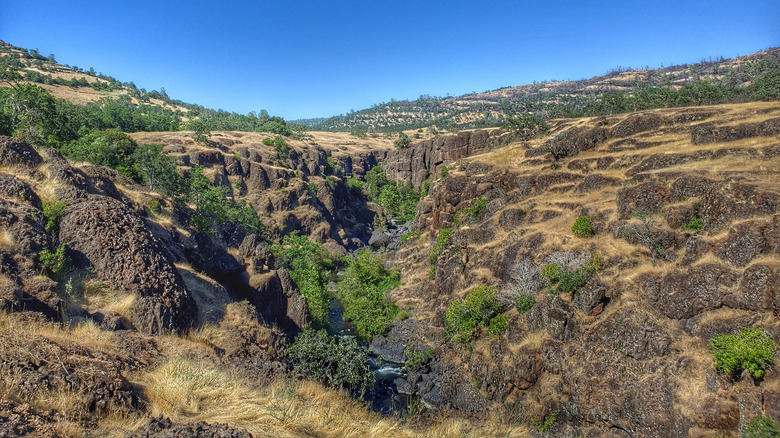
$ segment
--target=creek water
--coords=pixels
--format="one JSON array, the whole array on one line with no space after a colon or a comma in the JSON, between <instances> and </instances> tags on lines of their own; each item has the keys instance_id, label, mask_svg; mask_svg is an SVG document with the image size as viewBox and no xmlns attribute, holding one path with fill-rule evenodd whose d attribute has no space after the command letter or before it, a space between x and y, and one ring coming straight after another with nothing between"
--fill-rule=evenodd
<instances>
[{"instance_id":1,"label":"creek water","mask_svg":"<svg viewBox=\"0 0 780 438\"><path fill-rule=\"evenodd\" d=\"M386 361L369 351L370 368L375 373L376 381L375 386L364 395L363 399L371 404L372 409L385 415L399 416L403 414L410 402L410 396L398 394L394 379L406 376L406 372L403 368L403 364ZM340 302L335 296L336 283L341 277L344 271L339 271L333 275L332 281L328 284L328 290L332 296L328 313L329 326L325 327L328 333L333 336L350 337L356 337L356 330L354 325L343 317L344 309ZM363 348L369 347L358 339L359 346Z\"/></svg>"}]
</instances>

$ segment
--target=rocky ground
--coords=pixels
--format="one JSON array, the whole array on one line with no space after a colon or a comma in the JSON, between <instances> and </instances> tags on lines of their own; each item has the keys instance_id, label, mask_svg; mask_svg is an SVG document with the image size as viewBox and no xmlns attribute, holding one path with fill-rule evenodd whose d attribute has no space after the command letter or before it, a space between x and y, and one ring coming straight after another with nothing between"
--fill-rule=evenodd
<instances>
[{"instance_id":1,"label":"rocky ground","mask_svg":"<svg viewBox=\"0 0 780 438\"><path fill-rule=\"evenodd\" d=\"M480 413L515 405L539 418L558 412L552 432L564 436L735 436L756 415L769 415L777 421L780 375L775 368L758 382L747 374L734 378L715 372L708 344L713 336L753 327L763 328L775 341L780 340L780 214L780 107L774 103L651 111L616 117L557 121L548 137L501 147L502 132L462 133L446 140L436 139L387 156L392 175L419 186L456 160L455 168L431 186L428 196L420 201L414 227L422 236L387 254L388 261L400 268L406 284L390 294L413 316L374 344L378 351L434 348L435 354L419 373L410 373L405 389L433 405ZM576 294L548 295L537 285L536 304L525 315L511 309L509 327L496 341L483 334L468 346L442 341L443 316L450 302L478 284L495 286L509 303L531 269L583 253L600 255L605 267ZM454 227L448 246L435 261L435 274L429 275L429 251L440 229ZM589 238L574 237L570 227L582 215L590 217L596 234ZM454 223L456 213L475 204L481 197L486 207L476 216ZM702 230L683 230L693 217L704 220Z\"/></svg>"},{"instance_id":2,"label":"rocky ground","mask_svg":"<svg viewBox=\"0 0 780 438\"><path fill-rule=\"evenodd\" d=\"M519 143L502 130L468 131L422 141L402 150L390 150L390 141L288 140L293 151L287 159L275 159L273 147L262 144L263 134L213 133L209 145L197 145L184 133L134 133L138 143L161 143L177 160L182 173L199 164L211 179L254 207L274 238L298 229L339 255L371 243L402 273L402 285L390 294L409 318L398 320L387 336L375 338L371 348L389 360L404 362L407 349L425 352L406 378L396 382L399 390L416 396L424 403L412 425L439 429L410 428L371 414L339 394L296 384L293 398L274 381L291 377L285 353L290 338L310 321L304 301L286 270L276 268L262 236L234 234L221 244L180 224L172 202L108 169L69 163L55 151L0 137L0 301L5 312L0 319L0 436L64 436L117 433L132 436L247 436L340 436L345 431L380 436L424 434L542 435L532 422L555 417L549 432L558 436L737 436L756 415L767 415L780 423L780 374L772 367L762 379L716 373L708 345L712 336L757 326L780 342L780 106L776 102L661 110L608 117L554 121L549 136ZM376 208L344 183L383 161L389 177L428 190L418 205L412 236L402 243L398 231L376 232L371 225ZM480 284L496 287L510 323L496 340L483 333L466 345L444 340L443 317L451 302ZM604 265L577 293L547 294L535 269L551 261L575 264L581 254L597 254ZM63 243L73 264L67 281L56 282L45 274L41 250L55 251ZM521 282L534 283L535 305L522 315L511 304ZM582 215L590 217L596 235L587 239L573 236L571 226ZM58 223L51 227L43 208L55 199L66 202ZM454 229L431 267L431 249L441 229ZM335 400L346 418L325 410L325 400ZM702 219L702 230L682 229L693 219ZM150 212L152 199L161 203L162 211ZM214 395L207 388L231 389Z\"/></svg>"}]
</instances>

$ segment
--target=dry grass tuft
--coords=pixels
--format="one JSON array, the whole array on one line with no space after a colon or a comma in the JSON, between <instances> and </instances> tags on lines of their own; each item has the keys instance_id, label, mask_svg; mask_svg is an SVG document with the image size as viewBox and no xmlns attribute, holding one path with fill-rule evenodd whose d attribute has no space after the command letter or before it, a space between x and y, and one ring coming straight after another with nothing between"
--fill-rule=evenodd
<instances>
[{"instance_id":1,"label":"dry grass tuft","mask_svg":"<svg viewBox=\"0 0 780 438\"><path fill-rule=\"evenodd\" d=\"M220 370L203 361L191 357L177 356L167 360L156 368L137 377L135 383L143 387L145 396L149 403L150 415L162 415L180 422L195 422L199 421L227 423L234 427L246 429L257 437L287 437L310 436L333 437L363 437L462 436L468 429L462 421L450 421L432 426L424 431L412 429L396 420L371 412L359 401L354 400L344 392L325 388L314 382L305 381L279 380L263 387L251 381Z\"/></svg>"},{"instance_id":2,"label":"dry grass tuft","mask_svg":"<svg viewBox=\"0 0 780 438\"><path fill-rule=\"evenodd\" d=\"M13 236L8 229L3 229L0 233L0 248L6 248L10 249L15 247L15 240Z\"/></svg>"}]
</instances>

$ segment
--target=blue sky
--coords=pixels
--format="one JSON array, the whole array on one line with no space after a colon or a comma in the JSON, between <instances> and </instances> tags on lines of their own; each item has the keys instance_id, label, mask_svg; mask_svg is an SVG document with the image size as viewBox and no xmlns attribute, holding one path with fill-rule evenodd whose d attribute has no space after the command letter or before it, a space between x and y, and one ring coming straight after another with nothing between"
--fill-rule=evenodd
<instances>
[{"instance_id":1,"label":"blue sky","mask_svg":"<svg viewBox=\"0 0 780 438\"><path fill-rule=\"evenodd\" d=\"M289 119L330 116L394 99L414 99L421 95L457 95L552 79L577 79L600 75L618 66L639 68L693 62L712 56L733 57L780 45L780 1L608 1L536 2L514 1L286 1L135 1L115 2L3 0L0 10L0 38L17 46L39 49L42 55L54 54L59 62L97 70L149 90L164 87L171 97L213 108L245 113L262 109Z\"/></svg>"}]
</instances>

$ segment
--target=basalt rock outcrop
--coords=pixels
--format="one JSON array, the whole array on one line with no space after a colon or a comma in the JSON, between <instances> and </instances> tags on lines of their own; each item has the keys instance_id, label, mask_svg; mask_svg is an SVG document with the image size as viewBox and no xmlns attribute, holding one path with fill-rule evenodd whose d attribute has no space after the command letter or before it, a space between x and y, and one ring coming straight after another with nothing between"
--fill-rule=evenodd
<instances>
[{"instance_id":1,"label":"basalt rock outcrop","mask_svg":"<svg viewBox=\"0 0 780 438\"><path fill-rule=\"evenodd\" d=\"M432 348L437 353L397 384L432 405L480 412L498 404L519 403L539 418L558 412L552 433L563 436L699 436L738 435L756 415L769 415L778 423L777 411L761 400L775 400L780 374L771 366L763 380L725 376L714 369L708 341L714 336L757 326L779 343L780 325L778 302L780 194L774 181L780 165L775 149L779 138L774 128L780 107L770 103L761 108L660 110L591 120L585 123L556 122L549 136L460 160L444 179L422 164L388 166L388 175L418 186L422 174L434 176L427 196L420 201L413 228L424 233L387 256L415 285L398 288L391 296L410 305L419 316L402 323L404 335L393 329L383 342L398 350ZM442 338L444 315L450 302L478 284L494 286L503 300L509 328L495 340L485 333L465 346ZM545 279L533 271L553 261L561 263L595 252L605 263L580 290L554 297L544 293ZM512 307L519 285L535 281L535 305L523 315ZM571 225L582 214L591 219L596 235L588 240L572 236ZM429 258L431 248L444 228L453 228L437 257ZM462 404L463 395L446 387L448 380L467 384L472 401ZM416 150L395 152L421 163ZM509 166L505 157L519 157Z\"/></svg>"},{"instance_id":2,"label":"basalt rock outcrop","mask_svg":"<svg viewBox=\"0 0 780 438\"><path fill-rule=\"evenodd\" d=\"M394 150L389 153L386 160L385 169L389 178L410 183L415 189L419 190L426 179L440 177L440 168L462 158L481 153L500 146L506 140L507 134L501 130L477 130L473 131L464 131L454 135L442 135L420 142L414 143L407 148Z\"/></svg>"},{"instance_id":3,"label":"basalt rock outcrop","mask_svg":"<svg viewBox=\"0 0 780 438\"><path fill-rule=\"evenodd\" d=\"M138 296L133 305L132 322L137 329L153 335L167 331L183 331L189 329L196 320L197 311L195 302L179 274L146 227L142 219L122 203L112 198L94 196L70 205L66 208L61 219L59 237L70 249L77 264L84 267L92 266L99 277L115 288L127 290Z\"/></svg>"}]
</instances>

